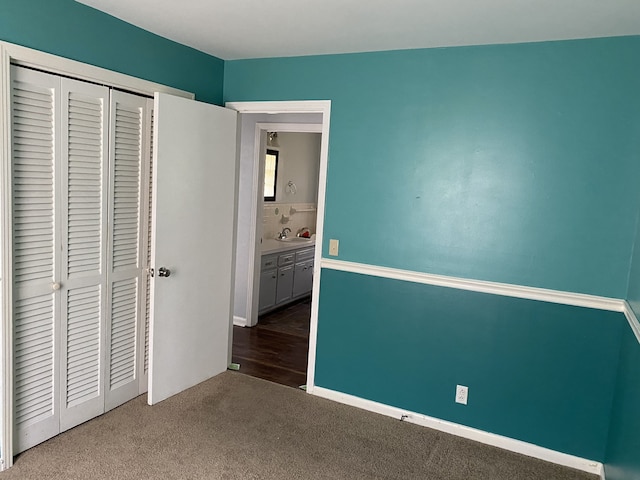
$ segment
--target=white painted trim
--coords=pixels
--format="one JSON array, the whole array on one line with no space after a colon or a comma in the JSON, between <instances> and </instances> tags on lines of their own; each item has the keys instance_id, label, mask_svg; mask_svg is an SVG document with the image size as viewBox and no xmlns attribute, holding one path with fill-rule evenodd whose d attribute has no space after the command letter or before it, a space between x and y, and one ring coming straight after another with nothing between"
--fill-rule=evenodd
<instances>
[{"instance_id":1,"label":"white painted trim","mask_svg":"<svg viewBox=\"0 0 640 480\"><path fill-rule=\"evenodd\" d=\"M317 345L321 268L322 249L324 233L324 225L326 202L326 194L328 163L330 121L331 101L326 101L323 106L323 116L318 191L316 231L316 239L314 257L314 266L312 292L311 316L308 360L307 383L307 393L313 393L315 386L315 369Z\"/></svg>"},{"instance_id":2,"label":"white painted trim","mask_svg":"<svg viewBox=\"0 0 640 480\"><path fill-rule=\"evenodd\" d=\"M322 125L318 123L302 123L298 124L294 123L274 123L264 122L255 124L260 127L260 129L267 131L276 131L279 133L317 133L322 134ZM269 147L277 150L281 147Z\"/></svg>"},{"instance_id":3,"label":"white painted trim","mask_svg":"<svg viewBox=\"0 0 640 480\"><path fill-rule=\"evenodd\" d=\"M234 326L245 327L247 326L247 319L242 317L236 316L234 314L233 319L233 324Z\"/></svg>"},{"instance_id":4,"label":"white painted trim","mask_svg":"<svg viewBox=\"0 0 640 480\"><path fill-rule=\"evenodd\" d=\"M238 211L239 198L240 160L240 150L241 126L240 117L237 113L235 116L236 123L235 134L235 146L234 150L235 154L234 191L233 208L232 245L230 273L230 295L228 309L229 321L228 332L227 355L227 365L232 364L233 337L234 331L233 327L235 318L234 314L234 292L236 277L237 239Z\"/></svg>"},{"instance_id":5,"label":"white painted trim","mask_svg":"<svg viewBox=\"0 0 640 480\"><path fill-rule=\"evenodd\" d=\"M624 304L624 313L629 325L636 337L636 338L640 344L640 323L637 318L629 303L625 301Z\"/></svg>"},{"instance_id":6,"label":"white painted trim","mask_svg":"<svg viewBox=\"0 0 640 480\"><path fill-rule=\"evenodd\" d=\"M0 471L7 469L13 465L13 384L12 377L13 373L12 330L12 295L11 246L12 231L10 210L12 190L10 169L11 147L11 140L10 100L11 96L10 73L10 56L5 44L0 41L0 189L2 193L0 197L0 252L1 258L0 303L0 360L2 364L0 368L0 445L1 449L0 464Z\"/></svg>"},{"instance_id":7,"label":"white painted trim","mask_svg":"<svg viewBox=\"0 0 640 480\"><path fill-rule=\"evenodd\" d=\"M331 259L322 258L322 268L400 280L490 294L568 305L620 312L626 312L625 301L620 299L533 287L469 279L398 269Z\"/></svg>"},{"instance_id":8,"label":"white painted trim","mask_svg":"<svg viewBox=\"0 0 640 480\"><path fill-rule=\"evenodd\" d=\"M317 346L318 309L320 285L322 246L328 161L328 153L331 101L325 100L318 101L289 101L267 102L228 102L224 105L241 113L268 113L273 114L296 113L322 113L321 144L317 208L316 239L314 258L314 275L313 279L311 313L307 378L307 393L312 393L314 388L316 350ZM256 145L259 141L259 127L256 127ZM293 124L298 132L304 124ZM272 128L276 125L284 126L289 124L277 124L270 123L268 128ZM252 305L256 305L256 295L253 293ZM252 222L257 223L252 210ZM258 185L259 180L254 177L254 182ZM247 317L250 322L251 318L247 311ZM248 271L253 271L251 264ZM253 260L255 265L256 256ZM256 243L257 238L253 238Z\"/></svg>"},{"instance_id":9,"label":"white painted trim","mask_svg":"<svg viewBox=\"0 0 640 480\"><path fill-rule=\"evenodd\" d=\"M35 50L6 42L0 42L8 54L11 62L24 66L40 69L52 73L73 77L78 79L101 84L152 97L155 92L160 92L191 99L195 98L195 94L178 89L113 71Z\"/></svg>"},{"instance_id":10,"label":"white painted trim","mask_svg":"<svg viewBox=\"0 0 640 480\"><path fill-rule=\"evenodd\" d=\"M245 310L245 315L247 319L247 326L251 327L257 325L259 305L259 287L260 265L261 243L258 239L262 239L262 222L257 219L262 218L262 213L258 214L258 212L262 212L263 204L263 196L259 193L263 190L259 187L264 181L264 168L260 153L266 142L266 137L263 143L262 130L258 124L256 124L254 134L254 151L252 183L252 191L255 195L251 202L250 223L251 227L249 233L249 245L255 246L250 250L247 265L247 294Z\"/></svg>"},{"instance_id":11,"label":"white painted trim","mask_svg":"<svg viewBox=\"0 0 640 480\"><path fill-rule=\"evenodd\" d=\"M324 388L315 386L313 395L351 406L398 419L482 443L556 464L599 475L603 469L601 463L556 451L529 443L447 421L409 411Z\"/></svg>"},{"instance_id":12,"label":"white painted trim","mask_svg":"<svg viewBox=\"0 0 640 480\"><path fill-rule=\"evenodd\" d=\"M599 475L601 480L606 480L606 474L605 470L604 465L603 465L600 470L600 471Z\"/></svg>"},{"instance_id":13,"label":"white painted trim","mask_svg":"<svg viewBox=\"0 0 640 480\"><path fill-rule=\"evenodd\" d=\"M327 100L316 100L312 101L292 101L238 102L226 102L224 107L236 110L240 113L265 113L270 114L293 113L327 113L330 108L331 101Z\"/></svg>"}]
</instances>

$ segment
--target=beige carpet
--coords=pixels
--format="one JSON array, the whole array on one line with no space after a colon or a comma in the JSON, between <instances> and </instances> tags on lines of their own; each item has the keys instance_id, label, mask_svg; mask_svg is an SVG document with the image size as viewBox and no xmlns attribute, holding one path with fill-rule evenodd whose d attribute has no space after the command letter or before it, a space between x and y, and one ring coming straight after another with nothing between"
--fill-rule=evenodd
<instances>
[{"instance_id":1,"label":"beige carpet","mask_svg":"<svg viewBox=\"0 0 640 480\"><path fill-rule=\"evenodd\" d=\"M449 480L458 479L593 480L597 477L547 463L315 397L298 390L274 384L235 372L227 372L153 407L146 406L146 396L140 397L104 415L60 435L20 455L12 469L0 475L0 480L97 479L417 479Z\"/></svg>"}]
</instances>

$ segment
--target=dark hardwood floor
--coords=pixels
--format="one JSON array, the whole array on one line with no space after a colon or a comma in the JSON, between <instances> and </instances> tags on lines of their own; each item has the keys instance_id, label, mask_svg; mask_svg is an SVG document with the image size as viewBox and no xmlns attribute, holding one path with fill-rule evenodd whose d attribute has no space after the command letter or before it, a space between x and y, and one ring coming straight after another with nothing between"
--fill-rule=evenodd
<instances>
[{"instance_id":1,"label":"dark hardwood floor","mask_svg":"<svg viewBox=\"0 0 640 480\"><path fill-rule=\"evenodd\" d=\"M233 339L232 362L240 364L240 372L267 380L296 388L306 384L306 377L310 319L311 302L309 298L271 313L259 317L256 327L247 328L234 326Z\"/></svg>"}]
</instances>

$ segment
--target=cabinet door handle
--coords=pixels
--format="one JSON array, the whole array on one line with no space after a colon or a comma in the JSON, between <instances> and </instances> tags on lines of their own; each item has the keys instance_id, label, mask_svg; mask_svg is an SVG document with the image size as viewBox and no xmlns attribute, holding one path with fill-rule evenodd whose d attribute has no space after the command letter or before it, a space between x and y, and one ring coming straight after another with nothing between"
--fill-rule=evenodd
<instances>
[{"instance_id":1,"label":"cabinet door handle","mask_svg":"<svg viewBox=\"0 0 640 480\"><path fill-rule=\"evenodd\" d=\"M277 276L274 274L272 277L272 279L276 279Z\"/></svg>"}]
</instances>

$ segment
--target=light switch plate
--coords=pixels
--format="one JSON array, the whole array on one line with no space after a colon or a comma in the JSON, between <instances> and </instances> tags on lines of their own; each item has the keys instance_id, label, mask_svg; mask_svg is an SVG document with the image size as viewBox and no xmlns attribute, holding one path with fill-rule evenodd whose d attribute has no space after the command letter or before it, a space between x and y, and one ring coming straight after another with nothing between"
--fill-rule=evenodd
<instances>
[{"instance_id":1,"label":"light switch plate","mask_svg":"<svg viewBox=\"0 0 640 480\"><path fill-rule=\"evenodd\" d=\"M335 239L330 239L329 244L329 255L334 256L338 256L339 244L339 240Z\"/></svg>"}]
</instances>

